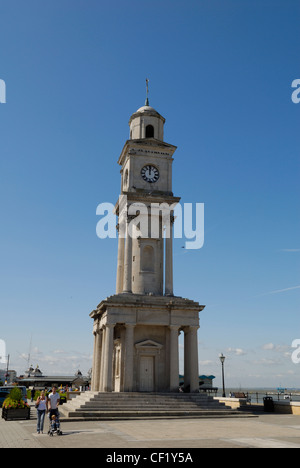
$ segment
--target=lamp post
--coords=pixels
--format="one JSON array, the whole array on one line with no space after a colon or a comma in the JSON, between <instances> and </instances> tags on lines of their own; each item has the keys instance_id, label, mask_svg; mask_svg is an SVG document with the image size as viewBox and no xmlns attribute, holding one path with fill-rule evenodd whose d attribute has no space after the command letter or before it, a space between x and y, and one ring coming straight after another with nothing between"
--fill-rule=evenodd
<instances>
[{"instance_id":1,"label":"lamp post","mask_svg":"<svg viewBox=\"0 0 300 468\"><path fill-rule=\"evenodd\" d=\"M222 366L222 376L223 392L222 397L226 397L225 388L224 371L224 367L225 357L222 352L222 354L219 356Z\"/></svg>"},{"instance_id":2,"label":"lamp post","mask_svg":"<svg viewBox=\"0 0 300 468\"><path fill-rule=\"evenodd\" d=\"M9 369L9 364L10 356L8 353L7 360L7 371L5 377L5 385L8 385Z\"/></svg>"}]
</instances>

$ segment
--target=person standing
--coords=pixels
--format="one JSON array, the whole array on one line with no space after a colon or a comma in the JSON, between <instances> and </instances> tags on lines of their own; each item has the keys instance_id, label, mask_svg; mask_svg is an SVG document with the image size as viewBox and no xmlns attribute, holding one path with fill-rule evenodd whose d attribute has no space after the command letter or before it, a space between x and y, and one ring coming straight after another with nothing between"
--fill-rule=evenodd
<instances>
[{"instance_id":1,"label":"person standing","mask_svg":"<svg viewBox=\"0 0 300 468\"><path fill-rule=\"evenodd\" d=\"M50 411L50 420L53 414L54 415L57 417L59 416L58 413L58 408L60 401L60 397L55 386L53 386L52 389L52 394L51 392L48 396L48 411Z\"/></svg>"},{"instance_id":2,"label":"person standing","mask_svg":"<svg viewBox=\"0 0 300 468\"><path fill-rule=\"evenodd\" d=\"M45 415L47 410L47 398L45 394L45 391L42 391L36 402L37 414L37 432L38 434L42 433L43 434Z\"/></svg>"}]
</instances>

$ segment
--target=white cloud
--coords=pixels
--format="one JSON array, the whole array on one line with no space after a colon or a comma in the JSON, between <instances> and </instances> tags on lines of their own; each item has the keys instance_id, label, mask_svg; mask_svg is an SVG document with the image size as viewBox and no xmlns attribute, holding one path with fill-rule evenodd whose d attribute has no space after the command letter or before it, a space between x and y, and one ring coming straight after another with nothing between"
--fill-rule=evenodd
<instances>
[{"instance_id":1,"label":"white cloud","mask_svg":"<svg viewBox=\"0 0 300 468\"><path fill-rule=\"evenodd\" d=\"M277 360L273 359L261 358L261 359L254 361L253 360L253 364L258 365L264 365L268 366L273 365L277 365L281 363Z\"/></svg>"},{"instance_id":2,"label":"white cloud","mask_svg":"<svg viewBox=\"0 0 300 468\"><path fill-rule=\"evenodd\" d=\"M247 354L243 349L239 348L229 348L228 347L227 352L232 354L236 356L242 356Z\"/></svg>"},{"instance_id":3,"label":"white cloud","mask_svg":"<svg viewBox=\"0 0 300 468\"><path fill-rule=\"evenodd\" d=\"M272 343L266 343L268 344L264 344L262 347L263 350L274 351L282 354L283 356L288 357L291 355L290 348L290 346L286 345L276 345Z\"/></svg>"},{"instance_id":4,"label":"white cloud","mask_svg":"<svg viewBox=\"0 0 300 468\"><path fill-rule=\"evenodd\" d=\"M269 343L264 345L263 344L262 349L267 350L273 350L275 349L275 345L273 343Z\"/></svg>"},{"instance_id":5,"label":"white cloud","mask_svg":"<svg viewBox=\"0 0 300 468\"><path fill-rule=\"evenodd\" d=\"M296 286L290 287L282 289L275 290L260 294L253 297L260 297L270 295L277 294L281 293L298 289L300 289L300 285L298 285Z\"/></svg>"},{"instance_id":6,"label":"white cloud","mask_svg":"<svg viewBox=\"0 0 300 468\"><path fill-rule=\"evenodd\" d=\"M200 366L210 366L215 364L216 363L210 360L203 360L205 361L201 361L199 362Z\"/></svg>"},{"instance_id":7,"label":"white cloud","mask_svg":"<svg viewBox=\"0 0 300 468\"><path fill-rule=\"evenodd\" d=\"M92 355L88 353L73 351L75 350L65 351L62 349L48 350L43 353L37 347L31 352L29 365L38 366L44 375L73 375L79 368L85 375L92 366ZM23 375L28 366L28 357L25 353L21 354L18 353L18 356L12 356L12 365L18 375Z\"/></svg>"}]
</instances>

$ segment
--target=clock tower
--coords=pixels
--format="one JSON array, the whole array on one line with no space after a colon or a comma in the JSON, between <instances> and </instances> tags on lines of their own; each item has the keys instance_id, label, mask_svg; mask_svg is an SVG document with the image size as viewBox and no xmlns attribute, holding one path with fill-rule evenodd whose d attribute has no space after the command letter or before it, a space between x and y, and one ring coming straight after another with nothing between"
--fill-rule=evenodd
<instances>
[{"instance_id":1,"label":"clock tower","mask_svg":"<svg viewBox=\"0 0 300 468\"><path fill-rule=\"evenodd\" d=\"M116 294L102 301L90 315L93 319L94 349L92 384L92 390L106 392L110 391L171 392L179 391L179 348L178 339L181 331L184 335L184 384L187 391L195 392L199 389L198 350L197 331L199 327L199 312L205 307L194 301L173 295L173 211L180 198L174 196L172 189L172 171L173 157L176 147L164 141L164 129L165 119L150 105L147 97L146 103L131 116L129 121L130 135L124 146L118 161L121 168L121 194L115 208L118 219L118 250Z\"/></svg>"},{"instance_id":2,"label":"clock tower","mask_svg":"<svg viewBox=\"0 0 300 468\"><path fill-rule=\"evenodd\" d=\"M118 162L121 167L121 192L122 196L119 201L125 198L127 202L121 207L118 201L116 210L122 223L122 232L119 239L116 294L122 293L147 294L173 296L172 228L173 221L172 210L181 199L173 196L172 187L172 169L173 157L176 147L163 141L165 119L149 105L145 105L136 111L130 118L130 138L125 144ZM129 214L127 221L133 221L131 216L138 213L143 228L131 233L131 238L129 242L124 243L124 237L129 238L126 234L126 221L124 217L123 209L125 209L125 216ZM169 224L166 239L164 239L164 218L168 217ZM164 211L159 208L165 207Z\"/></svg>"}]
</instances>

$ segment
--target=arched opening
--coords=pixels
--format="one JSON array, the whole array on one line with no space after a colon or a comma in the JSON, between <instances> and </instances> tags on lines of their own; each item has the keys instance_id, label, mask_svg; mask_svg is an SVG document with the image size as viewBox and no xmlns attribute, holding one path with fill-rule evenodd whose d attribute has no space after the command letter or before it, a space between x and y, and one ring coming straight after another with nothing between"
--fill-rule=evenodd
<instances>
[{"instance_id":1,"label":"arched opening","mask_svg":"<svg viewBox=\"0 0 300 468\"><path fill-rule=\"evenodd\" d=\"M142 253L142 271L153 272L154 272L154 250L152 246L145 246Z\"/></svg>"},{"instance_id":2,"label":"arched opening","mask_svg":"<svg viewBox=\"0 0 300 468\"><path fill-rule=\"evenodd\" d=\"M128 169L126 169L124 177L124 188L127 188L128 182Z\"/></svg>"},{"instance_id":3,"label":"arched opening","mask_svg":"<svg viewBox=\"0 0 300 468\"><path fill-rule=\"evenodd\" d=\"M151 125L147 125L146 128L146 138L153 138L154 136L154 127Z\"/></svg>"}]
</instances>

